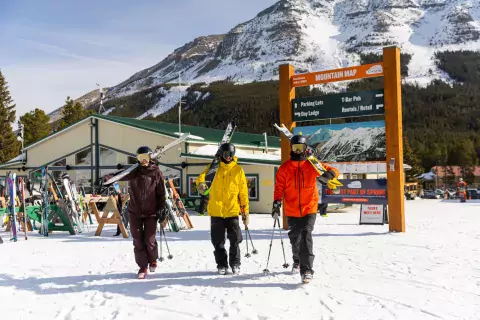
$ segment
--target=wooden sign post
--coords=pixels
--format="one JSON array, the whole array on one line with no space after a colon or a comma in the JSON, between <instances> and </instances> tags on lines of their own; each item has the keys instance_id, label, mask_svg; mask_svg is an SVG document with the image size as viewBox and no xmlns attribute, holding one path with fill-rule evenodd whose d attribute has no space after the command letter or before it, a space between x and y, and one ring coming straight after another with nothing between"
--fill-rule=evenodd
<instances>
[{"instance_id":1,"label":"wooden sign post","mask_svg":"<svg viewBox=\"0 0 480 320\"><path fill-rule=\"evenodd\" d=\"M291 132L296 126L292 113L292 101L295 97L295 88L299 87L325 83L384 76L385 108L386 152L387 171L388 203L390 216L389 231L405 232L403 186L404 182L403 159L402 120L401 85L400 62L400 50L395 47L383 48L383 62L332 70L294 75L294 66L287 64L279 65L279 92L280 124L284 124ZM281 141L281 159L283 163L290 158L290 142L282 136ZM285 214L283 214L283 228L287 230L288 226Z\"/></svg>"}]
</instances>

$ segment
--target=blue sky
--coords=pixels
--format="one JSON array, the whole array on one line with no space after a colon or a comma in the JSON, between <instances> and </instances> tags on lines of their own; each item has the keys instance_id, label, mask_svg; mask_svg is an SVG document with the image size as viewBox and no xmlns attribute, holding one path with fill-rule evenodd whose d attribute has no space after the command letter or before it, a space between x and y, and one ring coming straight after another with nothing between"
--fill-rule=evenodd
<instances>
[{"instance_id":1,"label":"blue sky","mask_svg":"<svg viewBox=\"0 0 480 320\"><path fill-rule=\"evenodd\" d=\"M112 86L121 82L136 72L159 62L174 49L192 40L196 37L212 34L226 33L237 24L253 18L260 11L275 3L276 0L180 0L173 1L161 0L40 0L0 0L0 69L6 78L13 98L17 106L17 117L38 107L49 113L62 105L67 96L76 98L96 88L96 83L106 86Z\"/></svg>"}]
</instances>

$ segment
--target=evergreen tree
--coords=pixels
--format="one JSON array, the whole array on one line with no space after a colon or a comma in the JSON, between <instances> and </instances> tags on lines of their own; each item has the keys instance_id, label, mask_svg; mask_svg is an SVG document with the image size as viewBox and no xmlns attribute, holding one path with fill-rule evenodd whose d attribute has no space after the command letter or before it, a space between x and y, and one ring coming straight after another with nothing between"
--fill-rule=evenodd
<instances>
[{"instance_id":1,"label":"evergreen tree","mask_svg":"<svg viewBox=\"0 0 480 320\"><path fill-rule=\"evenodd\" d=\"M16 116L15 105L8 89L7 82L0 70L0 163L3 163L19 155L20 149L20 144L15 134L11 125L14 123Z\"/></svg>"},{"instance_id":2,"label":"evergreen tree","mask_svg":"<svg viewBox=\"0 0 480 320\"><path fill-rule=\"evenodd\" d=\"M93 112L89 110L85 110L79 102L74 103L74 101L68 96L62 110L62 119L58 128L58 130L65 128L78 121L82 119Z\"/></svg>"},{"instance_id":3,"label":"evergreen tree","mask_svg":"<svg viewBox=\"0 0 480 320\"><path fill-rule=\"evenodd\" d=\"M416 176L422 173L423 173L424 170L419 159L415 153L414 152L410 145L407 137L403 137L403 150L404 162L412 167L413 168L407 171L406 172L406 177L407 181L414 181L418 180L414 177Z\"/></svg>"},{"instance_id":4,"label":"evergreen tree","mask_svg":"<svg viewBox=\"0 0 480 320\"><path fill-rule=\"evenodd\" d=\"M475 148L473 141L465 139L461 141L458 147L458 160L461 167L462 174L465 181L469 184L473 183L474 179L474 168L477 163L477 160Z\"/></svg>"},{"instance_id":5,"label":"evergreen tree","mask_svg":"<svg viewBox=\"0 0 480 320\"><path fill-rule=\"evenodd\" d=\"M447 166L446 171L446 176L445 180L448 187L449 186L454 187L456 183L456 178L455 173L452 166Z\"/></svg>"},{"instance_id":6,"label":"evergreen tree","mask_svg":"<svg viewBox=\"0 0 480 320\"><path fill-rule=\"evenodd\" d=\"M51 126L49 122L50 118L43 110L36 108L35 110L27 113L20 117L19 123L22 123L24 126L24 146L31 144L47 136L51 131Z\"/></svg>"}]
</instances>

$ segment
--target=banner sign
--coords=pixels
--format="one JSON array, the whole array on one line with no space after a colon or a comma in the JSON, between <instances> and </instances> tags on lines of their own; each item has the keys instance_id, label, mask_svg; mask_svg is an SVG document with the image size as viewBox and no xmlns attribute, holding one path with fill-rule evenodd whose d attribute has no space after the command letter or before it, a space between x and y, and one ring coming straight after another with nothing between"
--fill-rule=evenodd
<instances>
[{"instance_id":1,"label":"banner sign","mask_svg":"<svg viewBox=\"0 0 480 320\"><path fill-rule=\"evenodd\" d=\"M384 75L383 63L373 63L375 64L370 64L355 66L339 69L301 74L296 74L291 77L291 83L292 87L298 87L331 82L351 80L374 77L379 77Z\"/></svg>"},{"instance_id":2,"label":"banner sign","mask_svg":"<svg viewBox=\"0 0 480 320\"><path fill-rule=\"evenodd\" d=\"M292 117L295 122L334 118L342 118L384 114L384 89L369 91L347 92L322 96L300 98L292 100Z\"/></svg>"},{"instance_id":3,"label":"banner sign","mask_svg":"<svg viewBox=\"0 0 480 320\"><path fill-rule=\"evenodd\" d=\"M360 210L360 220L359 225L366 224L376 224L383 225L385 222L385 206L383 205L363 205L362 203Z\"/></svg>"},{"instance_id":4,"label":"banner sign","mask_svg":"<svg viewBox=\"0 0 480 320\"><path fill-rule=\"evenodd\" d=\"M388 204L387 193L387 179L338 179L344 186L339 188L340 193L335 194L329 189L326 186L322 185L322 203L339 203L362 204Z\"/></svg>"}]
</instances>

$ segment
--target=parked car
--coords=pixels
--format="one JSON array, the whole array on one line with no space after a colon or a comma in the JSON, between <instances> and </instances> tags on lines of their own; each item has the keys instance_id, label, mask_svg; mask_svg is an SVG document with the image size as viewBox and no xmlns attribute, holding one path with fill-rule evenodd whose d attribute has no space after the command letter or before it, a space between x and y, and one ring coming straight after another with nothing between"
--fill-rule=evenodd
<instances>
[{"instance_id":1,"label":"parked car","mask_svg":"<svg viewBox=\"0 0 480 320\"><path fill-rule=\"evenodd\" d=\"M432 190L425 190L424 193L424 199L440 199L441 197L441 195Z\"/></svg>"},{"instance_id":2,"label":"parked car","mask_svg":"<svg viewBox=\"0 0 480 320\"><path fill-rule=\"evenodd\" d=\"M476 189L472 188L468 188L470 189L467 189L466 194L467 199L480 199L480 192Z\"/></svg>"}]
</instances>

